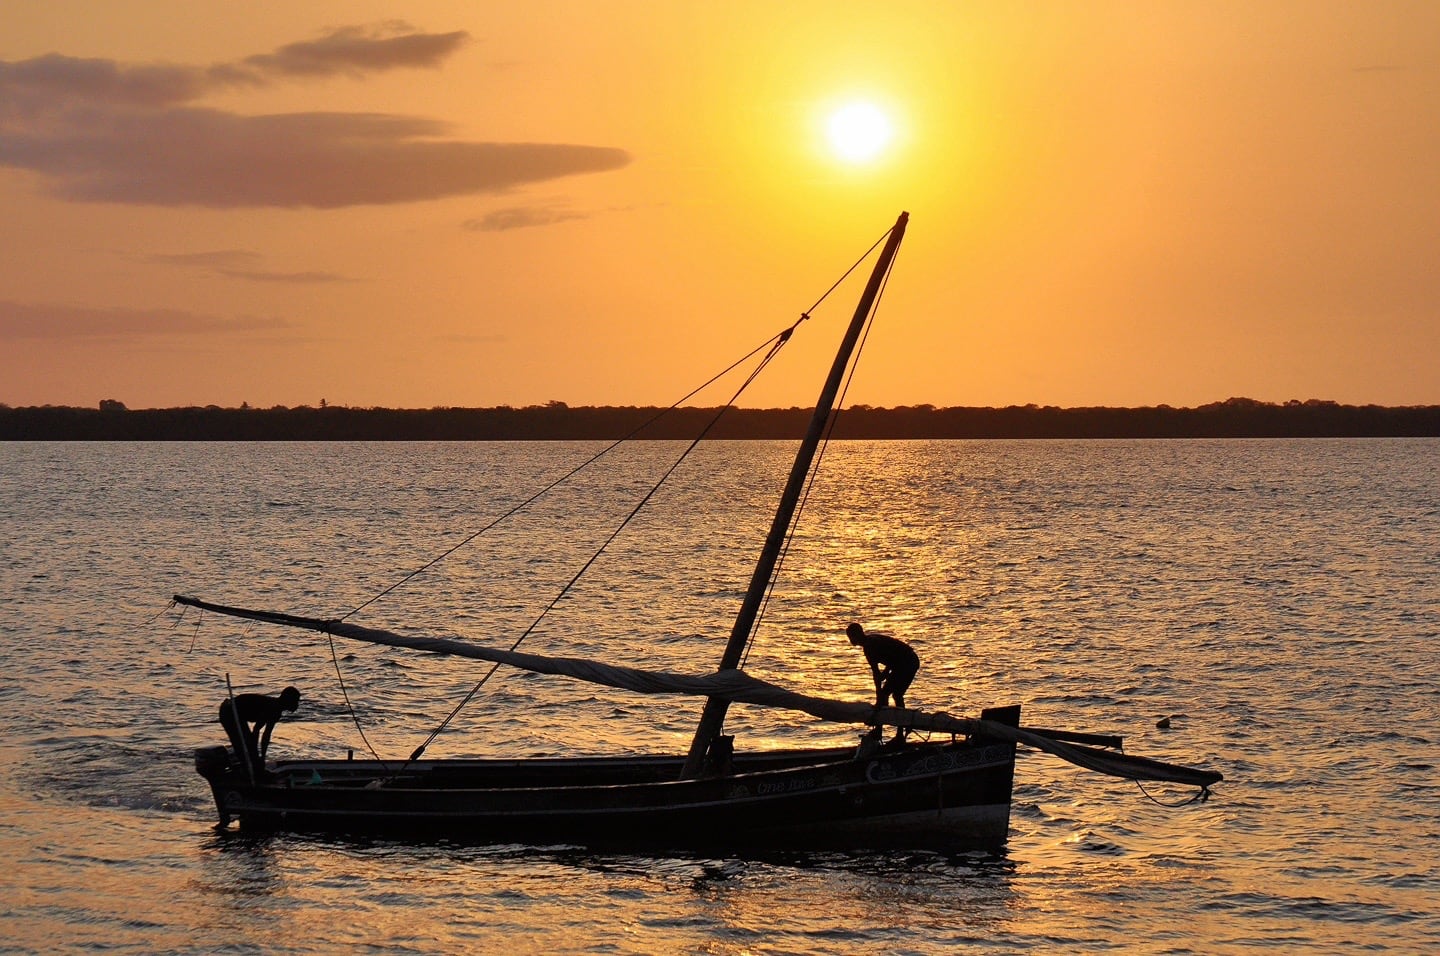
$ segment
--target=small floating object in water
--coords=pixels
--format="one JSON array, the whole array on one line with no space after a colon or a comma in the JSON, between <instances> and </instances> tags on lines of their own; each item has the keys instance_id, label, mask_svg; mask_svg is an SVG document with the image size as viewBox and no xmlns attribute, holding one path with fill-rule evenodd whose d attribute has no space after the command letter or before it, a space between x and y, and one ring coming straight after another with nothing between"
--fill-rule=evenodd
<instances>
[{"instance_id":1,"label":"small floating object in water","mask_svg":"<svg viewBox=\"0 0 1440 956\"><path fill-rule=\"evenodd\" d=\"M1156 726L1159 729L1170 729L1171 725L1171 716L1166 716L1157 721Z\"/></svg>"}]
</instances>

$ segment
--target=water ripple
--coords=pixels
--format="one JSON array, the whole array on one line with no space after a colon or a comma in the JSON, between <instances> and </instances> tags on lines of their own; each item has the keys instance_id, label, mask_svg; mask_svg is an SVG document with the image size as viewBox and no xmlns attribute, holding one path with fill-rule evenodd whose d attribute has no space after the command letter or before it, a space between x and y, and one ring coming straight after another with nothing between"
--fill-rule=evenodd
<instances>
[{"instance_id":1,"label":"water ripple","mask_svg":"<svg viewBox=\"0 0 1440 956\"><path fill-rule=\"evenodd\" d=\"M822 694L864 698L869 678L840 630L852 618L910 639L925 660L915 701L963 713L996 703L1022 702L1028 724L1124 734L1127 752L1218 766L1227 776L1209 803L1164 810L1134 789L1033 754L1019 760L1009 848L999 856L853 854L657 858L576 850L221 836L189 752L217 740L216 708L226 692L301 687L302 710L276 734L274 754L362 752L351 709L383 756L407 755L479 679L473 664L379 648L337 647L343 691L326 640L197 616L155 619L175 591L328 616L345 613L594 450L575 444L29 444L5 446L0 498L8 538L0 556L0 818L0 930L11 949L320 953L348 950L566 952L1039 952L1440 951L1437 878L1420 853L1440 840L1434 728L1440 725L1440 583L1440 441L1329 442L883 442L834 445L750 657L755 675ZM719 444L695 463L707 481L664 494L527 639L526 649L693 672L719 656L792 448L788 443ZM534 620L675 446L656 442L444 563L362 612L358 621L507 645ZM585 687L502 671L431 749L434 755L676 751L687 746L698 705L620 698ZM854 732L742 706L728 725L744 746L853 743Z\"/></svg>"}]
</instances>

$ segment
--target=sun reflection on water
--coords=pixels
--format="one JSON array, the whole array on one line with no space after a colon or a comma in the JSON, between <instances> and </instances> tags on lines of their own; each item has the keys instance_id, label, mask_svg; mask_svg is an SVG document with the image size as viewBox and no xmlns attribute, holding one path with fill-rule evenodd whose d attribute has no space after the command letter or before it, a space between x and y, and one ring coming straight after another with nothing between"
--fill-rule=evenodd
<instances>
[{"instance_id":1,"label":"sun reflection on water","mask_svg":"<svg viewBox=\"0 0 1440 956\"><path fill-rule=\"evenodd\" d=\"M1030 725L1124 733L1130 752L1218 767L1227 777L1210 803L1164 810L1133 789L1034 755L1019 760L1010 846L1001 859L657 859L532 850L277 839L251 844L214 838L209 797L191 769L190 750L214 742L227 673L239 690L301 686L302 710L277 733L273 755L359 753L346 696L385 755L406 755L476 681L473 664L386 649L337 647L348 693L340 693L325 641L207 619L147 624L174 590L325 615L347 611L542 479L592 451L586 446L7 446L0 484L8 540L0 555L0 730L0 858L0 929L9 940L153 951L233 947L292 953L364 946L434 950L795 951L1104 950L1142 935L1152 949L1239 951L1255 945L1424 952L1440 946L1432 902L1440 887L1425 855L1440 808L1434 772L1440 662L1438 442L841 443L831 450L749 660L752 672L802 690L866 700L870 678L842 629L852 618L912 642L924 660L912 701L959 713L1019 701ZM700 465L718 478L662 498L528 640L524 648L694 673L714 667L753 563L790 445L719 446ZM616 494L672 449L643 446L627 472L552 504L542 517L570 521L558 535L537 517L365 610L359 621L509 645L613 524ZM435 755L675 751L688 744L699 704L619 696L597 688L503 672L434 746ZM738 706L728 726L741 747L853 742L855 730Z\"/></svg>"}]
</instances>

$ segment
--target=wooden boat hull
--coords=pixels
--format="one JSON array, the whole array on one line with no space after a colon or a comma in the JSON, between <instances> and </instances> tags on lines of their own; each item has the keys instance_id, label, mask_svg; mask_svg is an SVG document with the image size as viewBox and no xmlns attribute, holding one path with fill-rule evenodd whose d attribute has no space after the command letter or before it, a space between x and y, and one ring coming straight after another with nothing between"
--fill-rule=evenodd
<instances>
[{"instance_id":1,"label":"wooden boat hull","mask_svg":"<svg viewBox=\"0 0 1440 956\"><path fill-rule=\"evenodd\" d=\"M502 760L420 760L389 776L399 766L370 761L290 761L273 764L255 784L224 747L197 751L197 768L211 784L222 826L236 819L244 830L316 831L371 836L404 836L487 843L572 844L596 847L715 848L997 848L1007 837L1015 754L1011 742L962 741L908 745L859 757L854 749L775 752L736 758L730 775L679 780L683 756Z\"/></svg>"}]
</instances>

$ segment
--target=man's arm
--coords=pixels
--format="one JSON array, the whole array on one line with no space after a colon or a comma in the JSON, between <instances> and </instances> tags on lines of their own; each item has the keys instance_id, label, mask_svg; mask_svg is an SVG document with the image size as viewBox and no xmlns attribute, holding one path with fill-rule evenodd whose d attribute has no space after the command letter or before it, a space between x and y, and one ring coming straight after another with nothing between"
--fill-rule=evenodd
<instances>
[{"instance_id":1,"label":"man's arm","mask_svg":"<svg viewBox=\"0 0 1440 956\"><path fill-rule=\"evenodd\" d=\"M258 753L263 758L268 750L271 735L276 723L274 720L263 723L263 732L260 738L258 746Z\"/></svg>"}]
</instances>

